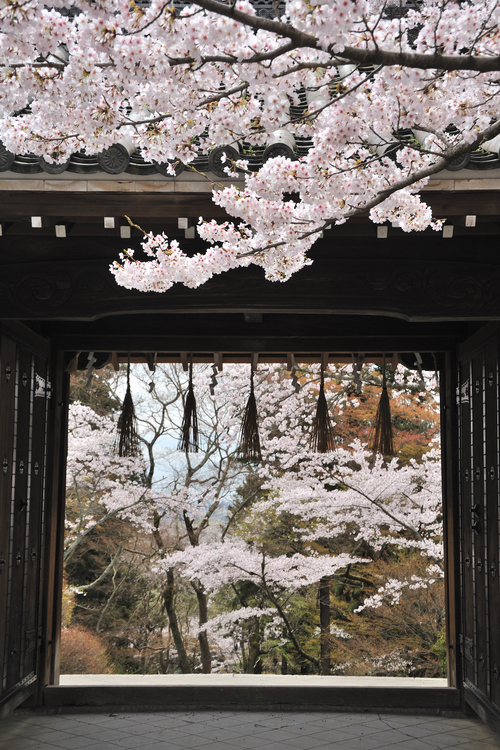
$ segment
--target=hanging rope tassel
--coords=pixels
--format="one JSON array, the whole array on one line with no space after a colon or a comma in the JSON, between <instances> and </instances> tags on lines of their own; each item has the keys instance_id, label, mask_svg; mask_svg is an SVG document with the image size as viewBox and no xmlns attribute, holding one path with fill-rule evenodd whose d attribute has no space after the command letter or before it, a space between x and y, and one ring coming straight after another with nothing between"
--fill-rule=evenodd
<instances>
[{"instance_id":1,"label":"hanging rope tassel","mask_svg":"<svg viewBox=\"0 0 500 750\"><path fill-rule=\"evenodd\" d=\"M192 378L193 371L192 360L189 366L189 383L184 406L184 413L181 431L181 438L178 445L179 449L185 452L198 452L199 448L198 437L198 426L196 401L194 393Z\"/></svg>"},{"instance_id":2,"label":"hanging rope tassel","mask_svg":"<svg viewBox=\"0 0 500 750\"><path fill-rule=\"evenodd\" d=\"M384 356L383 367L383 384L374 425L372 429L371 451L380 453L385 456L390 456L394 455L394 451L390 400L386 383L386 373L385 358Z\"/></svg>"},{"instance_id":3,"label":"hanging rope tassel","mask_svg":"<svg viewBox=\"0 0 500 750\"><path fill-rule=\"evenodd\" d=\"M257 410L254 389L254 368L252 363L251 370L251 380L250 393L244 414L238 450L238 455L240 460L250 462L260 461L262 459L257 417Z\"/></svg>"},{"instance_id":4,"label":"hanging rope tassel","mask_svg":"<svg viewBox=\"0 0 500 750\"><path fill-rule=\"evenodd\" d=\"M136 457L140 452L140 442L137 434L135 409L132 398L130 386L130 358L127 365L127 387L122 406L122 410L118 422L118 455L121 457Z\"/></svg>"},{"instance_id":5,"label":"hanging rope tassel","mask_svg":"<svg viewBox=\"0 0 500 750\"><path fill-rule=\"evenodd\" d=\"M312 428L311 446L313 451L321 453L325 453L334 450L334 439L333 428L330 417L324 389L324 367L322 362L320 388L315 415Z\"/></svg>"}]
</instances>

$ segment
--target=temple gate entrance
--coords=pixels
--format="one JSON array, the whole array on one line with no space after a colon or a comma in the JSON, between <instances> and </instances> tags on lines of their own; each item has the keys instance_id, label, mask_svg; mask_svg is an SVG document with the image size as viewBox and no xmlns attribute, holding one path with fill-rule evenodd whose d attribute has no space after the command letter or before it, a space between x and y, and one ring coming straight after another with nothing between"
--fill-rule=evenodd
<instances>
[{"instance_id":1,"label":"temple gate entrance","mask_svg":"<svg viewBox=\"0 0 500 750\"><path fill-rule=\"evenodd\" d=\"M494 635L500 607L499 582L498 485L499 480L498 331L496 321L500 320L500 265L494 244L486 240L498 234L497 197L492 191L435 193L431 196L435 214L459 217L476 212L485 222L445 240L440 236L404 236L397 228L388 239L376 240L365 222L333 229L314 247L314 263L280 286L264 281L258 268L238 269L196 290L174 288L166 294L131 292L117 286L107 270L125 244L141 249L138 236L125 241L104 227L102 218L130 213L144 226L171 229L178 216L194 217L211 210L208 196L200 192L148 191L147 182L129 183L126 200L120 182L88 192L49 188L25 189L28 181L17 190L0 190L2 228L0 262L2 293L0 304L0 416L2 473L0 515L0 608L1 710L5 713L26 700L32 705L88 705L89 693L64 697L57 677L64 510L64 464L67 403L67 364L78 353L125 362L129 353L145 358L149 352L163 352L173 361L182 362L190 352L208 361L227 352L248 362L253 353L284 362L288 356L337 354L398 352L412 362L420 352L426 369L440 369L442 388L445 553L447 578L449 687L430 696L412 689L351 694L315 693L301 699L336 706L349 704L422 707L426 702L445 707L469 704L489 722L500 726L499 652ZM137 704L138 696L116 687L113 705ZM46 217L46 225L36 231L29 222L33 214ZM66 226L66 237L53 237L54 224ZM196 240L186 240L196 252ZM151 694L139 700L159 700ZM477 241L472 258L471 239ZM177 690L179 702L187 697Z\"/></svg>"}]
</instances>

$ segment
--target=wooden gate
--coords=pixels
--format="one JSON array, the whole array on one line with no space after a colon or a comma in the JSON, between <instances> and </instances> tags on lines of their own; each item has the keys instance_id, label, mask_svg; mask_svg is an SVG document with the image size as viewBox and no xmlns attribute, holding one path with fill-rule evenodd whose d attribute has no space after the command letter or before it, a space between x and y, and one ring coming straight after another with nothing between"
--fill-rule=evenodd
<instances>
[{"instance_id":1,"label":"wooden gate","mask_svg":"<svg viewBox=\"0 0 500 750\"><path fill-rule=\"evenodd\" d=\"M499 325L491 323L461 346L459 352L459 390L457 397L459 408L459 454L460 468L459 491L460 511L462 618L461 649L465 699L483 719L500 727L500 563L499 555L500 525L499 501L500 483Z\"/></svg>"},{"instance_id":2,"label":"wooden gate","mask_svg":"<svg viewBox=\"0 0 500 750\"><path fill-rule=\"evenodd\" d=\"M33 692L40 662L42 599L42 565L44 538L45 493L47 458L48 407L50 396L48 344L35 335L27 337L20 327L1 331L0 342L0 461L2 468L0 475L0 613L0 675L1 681L0 708L18 703Z\"/></svg>"}]
</instances>

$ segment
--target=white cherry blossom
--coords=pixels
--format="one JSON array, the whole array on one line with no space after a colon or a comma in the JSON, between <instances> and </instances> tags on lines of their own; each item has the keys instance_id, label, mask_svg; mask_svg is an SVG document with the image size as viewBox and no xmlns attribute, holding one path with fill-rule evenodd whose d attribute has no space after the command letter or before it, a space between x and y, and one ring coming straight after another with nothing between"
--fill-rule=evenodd
<instances>
[{"instance_id":1,"label":"white cherry blossom","mask_svg":"<svg viewBox=\"0 0 500 750\"><path fill-rule=\"evenodd\" d=\"M275 19L260 17L248 0L231 3L203 0L193 4L120 0L54 0L48 8L41 0L0 0L0 138L7 150L44 156L47 161L65 162L73 152L97 153L128 137L147 160L193 162L195 156L221 146L237 146L241 159L225 167L235 183L222 182L214 187L214 201L236 220L221 225L205 216L197 231L209 247L192 258L162 235L146 237L144 260L128 252L111 268L118 283L130 288L163 292L177 282L195 288L216 274L252 263L262 267L268 279L284 281L308 262L309 249L325 228L366 212L374 222L396 221L407 232L439 227L418 193L430 176L477 147L487 148L500 131L498 104L500 61L500 7L496 1L428 0L415 7L389 0L286 0ZM273 141L278 131L287 133L287 141L308 144L299 153L271 158L255 173L249 168L251 151Z\"/></svg>"}]
</instances>

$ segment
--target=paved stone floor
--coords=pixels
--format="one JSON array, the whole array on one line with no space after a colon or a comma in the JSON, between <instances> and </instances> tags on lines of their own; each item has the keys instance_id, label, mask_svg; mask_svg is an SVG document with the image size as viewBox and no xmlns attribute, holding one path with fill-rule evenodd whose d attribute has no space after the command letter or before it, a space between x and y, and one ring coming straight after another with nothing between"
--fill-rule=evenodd
<instances>
[{"instance_id":1,"label":"paved stone floor","mask_svg":"<svg viewBox=\"0 0 500 750\"><path fill-rule=\"evenodd\" d=\"M212 750L333 750L435 750L499 750L500 739L477 719L466 717L418 716L410 714L373 713L245 712L224 711L149 713L85 713L45 714L17 711L0 723L0 750L119 750L185 750L191 748L206 748Z\"/></svg>"}]
</instances>

